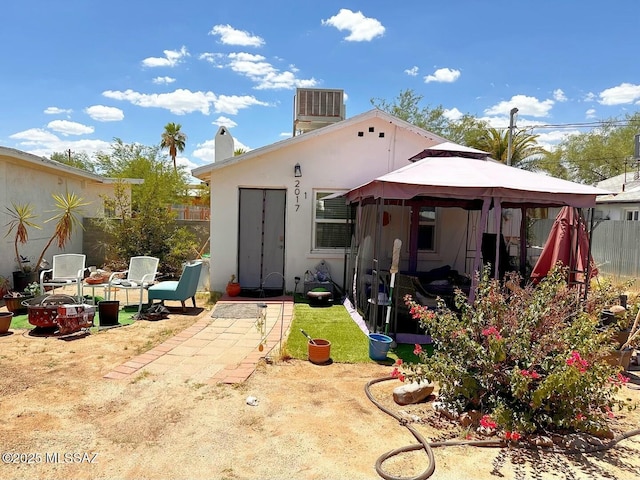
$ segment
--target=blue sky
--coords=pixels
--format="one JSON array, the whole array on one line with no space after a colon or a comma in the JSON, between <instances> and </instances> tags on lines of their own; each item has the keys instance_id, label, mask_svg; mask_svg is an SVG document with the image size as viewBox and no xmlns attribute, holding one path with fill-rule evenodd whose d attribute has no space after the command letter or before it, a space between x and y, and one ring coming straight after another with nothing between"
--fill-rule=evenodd
<instances>
[{"instance_id":1,"label":"blue sky","mask_svg":"<svg viewBox=\"0 0 640 480\"><path fill-rule=\"evenodd\" d=\"M640 63L637 58L637 25L639 16L637 0L595 1L411 0L389 1L286 1L138 0L101 2L88 0L25 0L4 4L0 39L4 47L0 69L0 145L47 156L56 151L107 151L113 138L155 146L167 122L181 123L188 142L177 162L192 168L214 161L213 139L220 124L228 126L238 148L254 149L291 136L295 87L344 89L347 118L372 109L371 98L392 101L405 88L425 97L423 105L442 105L453 118L465 112L488 120L496 128L507 128L510 108L519 108L517 127L545 126L534 130L543 145L551 145L581 125L638 111L640 103Z\"/></svg>"}]
</instances>

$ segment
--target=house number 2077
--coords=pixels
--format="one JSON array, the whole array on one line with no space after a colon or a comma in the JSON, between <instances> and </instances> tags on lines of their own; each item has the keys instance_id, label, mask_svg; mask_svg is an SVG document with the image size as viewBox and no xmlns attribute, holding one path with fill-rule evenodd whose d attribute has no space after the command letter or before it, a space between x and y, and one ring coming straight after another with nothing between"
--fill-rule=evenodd
<instances>
[{"instance_id":1,"label":"house number 2077","mask_svg":"<svg viewBox=\"0 0 640 480\"><path fill-rule=\"evenodd\" d=\"M301 192L300 185L300 180L295 180L294 187L295 202L296 212L299 210L300 206L300 196ZM304 191L304 199L306 199L307 195L306 191L305 193Z\"/></svg>"}]
</instances>

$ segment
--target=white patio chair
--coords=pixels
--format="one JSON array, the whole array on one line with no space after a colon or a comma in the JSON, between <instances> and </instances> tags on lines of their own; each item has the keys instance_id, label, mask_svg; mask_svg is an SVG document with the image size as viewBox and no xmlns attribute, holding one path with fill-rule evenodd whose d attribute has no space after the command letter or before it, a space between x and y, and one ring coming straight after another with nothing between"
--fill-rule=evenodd
<instances>
[{"instance_id":1,"label":"white patio chair","mask_svg":"<svg viewBox=\"0 0 640 480\"><path fill-rule=\"evenodd\" d=\"M76 283L77 287L77 291L78 301L81 302L83 296L82 289L85 269L86 255L82 254L61 254L53 256L52 269L43 270L40 274L40 287L43 294L45 293L45 287L52 287L52 291L57 287L65 286ZM45 280L45 279L50 272L52 278Z\"/></svg>"},{"instance_id":2,"label":"white patio chair","mask_svg":"<svg viewBox=\"0 0 640 480\"><path fill-rule=\"evenodd\" d=\"M129 269L122 272L114 272L110 275L108 291L111 292L115 288L124 289L126 294L126 303L129 304L128 295L128 291L132 289L138 289L140 294L138 313L141 312L143 300L144 290L154 283L159 262L159 258L147 256L135 256L130 259ZM120 277L126 273L126 279Z\"/></svg>"}]
</instances>

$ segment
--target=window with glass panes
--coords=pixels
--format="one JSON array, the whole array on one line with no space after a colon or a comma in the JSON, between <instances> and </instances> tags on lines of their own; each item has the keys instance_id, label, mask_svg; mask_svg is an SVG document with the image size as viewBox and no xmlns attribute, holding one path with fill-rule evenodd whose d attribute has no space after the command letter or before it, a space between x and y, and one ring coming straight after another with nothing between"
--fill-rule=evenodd
<instances>
[{"instance_id":1,"label":"window with glass panes","mask_svg":"<svg viewBox=\"0 0 640 480\"><path fill-rule=\"evenodd\" d=\"M436 237L436 208L424 206L419 208L418 217L418 241L417 246L419 251L427 251L432 252L436 250L436 245L435 241Z\"/></svg>"},{"instance_id":2,"label":"window with glass panes","mask_svg":"<svg viewBox=\"0 0 640 480\"><path fill-rule=\"evenodd\" d=\"M626 213L626 220L633 221L638 221L639 219L639 210L627 210Z\"/></svg>"},{"instance_id":3,"label":"window with glass panes","mask_svg":"<svg viewBox=\"0 0 640 480\"><path fill-rule=\"evenodd\" d=\"M314 195L315 197L314 220L314 230L313 247L315 250L338 249L342 249L348 246L350 242L350 226L348 222L352 209L346 204L346 200L343 196L335 198L325 198L337 192L323 191L316 191Z\"/></svg>"}]
</instances>

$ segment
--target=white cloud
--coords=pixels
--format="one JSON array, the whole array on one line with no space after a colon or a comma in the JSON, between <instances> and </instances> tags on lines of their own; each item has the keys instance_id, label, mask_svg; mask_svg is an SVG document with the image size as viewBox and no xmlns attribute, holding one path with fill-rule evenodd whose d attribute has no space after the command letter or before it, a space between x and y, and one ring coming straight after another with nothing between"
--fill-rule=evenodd
<instances>
[{"instance_id":1,"label":"white cloud","mask_svg":"<svg viewBox=\"0 0 640 480\"><path fill-rule=\"evenodd\" d=\"M129 89L125 91L106 91L102 94L108 98L126 101L138 106L148 108L154 107L166 109L177 115L181 115L198 111L205 115L209 115L212 105L216 113L237 114L239 110L255 105L268 106L268 103L260 101L252 96L216 96L213 92L192 91L185 89L178 89L173 92L158 94L145 94Z\"/></svg>"},{"instance_id":2,"label":"white cloud","mask_svg":"<svg viewBox=\"0 0 640 480\"><path fill-rule=\"evenodd\" d=\"M21 144L24 145L39 145L37 144L56 142L60 139L54 134L50 132L43 129L35 128L30 129L12 134L9 138L13 139L22 140Z\"/></svg>"},{"instance_id":3,"label":"white cloud","mask_svg":"<svg viewBox=\"0 0 640 480\"><path fill-rule=\"evenodd\" d=\"M515 107L519 110L519 115L524 115L536 117L545 117L549 115L549 112L555 103L553 100L549 99L541 101L534 97L522 95L515 95L508 101L503 101L485 110L484 113L488 115L496 115L503 114L508 115L511 109Z\"/></svg>"},{"instance_id":4,"label":"white cloud","mask_svg":"<svg viewBox=\"0 0 640 480\"><path fill-rule=\"evenodd\" d=\"M355 12L348 9L340 9L339 13L326 20L322 20L321 24L335 27L340 31L350 31L349 35L344 39L347 41L370 41L377 37L381 36L385 33L385 28L377 19L365 17L361 11Z\"/></svg>"},{"instance_id":5,"label":"white cloud","mask_svg":"<svg viewBox=\"0 0 640 480\"><path fill-rule=\"evenodd\" d=\"M52 114L50 115L59 114L70 114L72 113L72 109L62 109L58 107L47 107L44 111L45 114Z\"/></svg>"},{"instance_id":6,"label":"white cloud","mask_svg":"<svg viewBox=\"0 0 640 480\"><path fill-rule=\"evenodd\" d=\"M211 139L197 145L197 148L193 151L193 156L201 160L206 163L213 163L215 160L215 139ZM245 145L241 142L238 139L234 138L234 150L242 149L248 151L252 150L251 148Z\"/></svg>"},{"instance_id":7,"label":"white cloud","mask_svg":"<svg viewBox=\"0 0 640 480\"><path fill-rule=\"evenodd\" d=\"M75 152L85 152L90 158L100 151L108 151L111 146L109 143L101 140L87 139L81 139L72 141L67 139L61 139L56 135L43 129L36 129L34 128L11 135L10 138L20 140L20 148L25 151L32 154L43 157L50 157L53 152L62 152L70 149Z\"/></svg>"},{"instance_id":8,"label":"white cloud","mask_svg":"<svg viewBox=\"0 0 640 480\"><path fill-rule=\"evenodd\" d=\"M224 126L228 128L232 128L238 125L237 124L236 122L229 118L224 116L221 116L212 122L213 125L222 126Z\"/></svg>"},{"instance_id":9,"label":"white cloud","mask_svg":"<svg viewBox=\"0 0 640 480\"><path fill-rule=\"evenodd\" d=\"M209 35L220 36L220 43L227 45L260 47L264 45L265 43L261 37L252 35L248 32L235 29L228 24L226 25L215 25L209 33Z\"/></svg>"},{"instance_id":10,"label":"white cloud","mask_svg":"<svg viewBox=\"0 0 640 480\"><path fill-rule=\"evenodd\" d=\"M447 68L442 68L436 70L433 75L429 75L424 77L425 83L435 82L450 83L455 82L460 76L460 71L458 70Z\"/></svg>"},{"instance_id":11,"label":"white cloud","mask_svg":"<svg viewBox=\"0 0 640 480\"><path fill-rule=\"evenodd\" d=\"M86 113L94 120L103 122L120 121L124 119L124 114L122 110L118 108L100 105L95 105L85 109L85 113Z\"/></svg>"},{"instance_id":12,"label":"white cloud","mask_svg":"<svg viewBox=\"0 0 640 480\"><path fill-rule=\"evenodd\" d=\"M169 84L173 83L177 80L176 79L171 77L165 76L161 76L163 77L156 77L151 81L155 84Z\"/></svg>"},{"instance_id":13,"label":"white cloud","mask_svg":"<svg viewBox=\"0 0 640 480\"><path fill-rule=\"evenodd\" d=\"M173 50L164 50L165 57L151 57L145 58L142 62L143 66L152 68L155 67L173 67L182 61L185 57L190 56L185 46L182 46L179 51Z\"/></svg>"},{"instance_id":14,"label":"white cloud","mask_svg":"<svg viewBox=\"0 0 640 480\"><path fill-rule=\"evenodd\" d=\"M567 100L567 98L562 89L557 89L553 91L553 95L554 99L555 100L559 102L566 102Z\"/></svg>"},{"instance_id":15,"label":"white cloud","mask_svg":"<svg viewBox=\"0 0 640 480\"><path fill-rule=\"evenodd\" d=\"M588 109L585 114L586 118L589 119L595 119L596 117L596 110L592 108L593 109Z\"/></svg>"},{"instance_id":16,"label":"white cloud","mask_svg":"<svg viewBox=\"0 0 640 480\"><path fill-rule=\"evenodd\" d=\"M308 88L316 86L318 83L314 78L308 79L298 79L294 73L295 67L290 69L294 71L286 71L282 72L275 68L271 63L267 62L264 56L252 54L244 52L237 53L232 53L228 55L229 62L228 67L237 73L247 77L257 84L255 88L258 90L292 89L297 87Z\"/></svg>"},{"instance_id":17,"label":"white cloud","mask_svg":"<svg viewBox=\"0 0 640 480\"><path fill-rule=\"evenodd\" d=\"M292 132L281 132L279 135L279 137L288 138L292 137Z\"/></svg>"},{"instance_id":18,"label":"white cloud","mask_svg":"<svg viewBox=\"0 0 640 480\"><path fill-rule=\"evenodd\" d=\"M48 123L47 127L52 130L56 132L60 133L65 136L72 135L83 135L93 133L95 129L91 126L87 126L79 123L66 120L55 120Z\"/></svg>"},{"instance_id":19,"label":"white cloud","mask_svg":"<svg viewBox=\"0 0 640 480\"><path fill-rule=\"evenodd\" d=\"M443 112L444 117L450 120L454 121L459 119L463 117L463 113L456 108L451 109L445 109Z\"/></svg>"},{"instance_id":20,"label":"white cloud","mask_svg":"<svg viewBox=\"0 0 640 480\"><path fill-rule=\"evenodd\" d=\"M597 96L592 92L589 92L585 95L584 100L586 102L590 102L595 101Z\"/></svg>"},{"instance_id":21,"label":"white cloud","mask_svg":"<svg viewBox=\"0 0 640 480\"><path fill-rule=\"evenodd\" d=\"M226 55L219 53L204 53L197 57L201 60L204 60L212 64L218 68L224 68L224 63L226 59Z\"/></svg>"},{"instance_id":22,"label":"white cloud","mask_svg":"<svg viewBox=\"0 0 640 480\"><path fill-rule=\"evenodd\" d=\"M640 99L640 85L638 85L627 83L623 83L617 86L603 90L599 95L600 99L598 100L601 105L613 105L630 104L635 102Z\"/></svg>"},{"instance_id":23,"label":"white cloud","mask_svg":"<svg viewBox=\"0 0 640 480\"><path fill-rule=\"evenodd\" d=\"M409 69L405 69L404 72L405 73L410 76L417 76L419 71L419 68L416 66L414 66Z\"/></svg>"},{"instance_id":24,"label":"white cloud","mask_svg":"<svg viewBox=\"0 0 640 480\"><path fill-rule=\"evenodd\" d=\"M255 105L264 106L269 106L269 104L258 100L252 96L240 96L232 95L234 96L221 95L217 97L215 103L215 111L218 113L223 113L235 115L241 110Z\"/></svg>"},{"instance_id":25,"label":"white cloud","mask_svg":"<svg viewBox=\"0 0 640 480\"><path fill-rule=\"evenodd\" d=\"M572 135L582 133L578 130L557 130L547 131L540 133L534 130L533 133L538 136L537 140L537 144L549 151L553 151L559 143L567 138Z\"/></svg>"}]
</instances>

